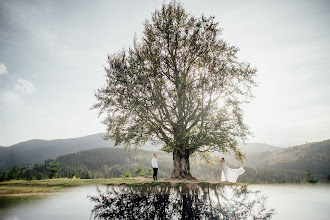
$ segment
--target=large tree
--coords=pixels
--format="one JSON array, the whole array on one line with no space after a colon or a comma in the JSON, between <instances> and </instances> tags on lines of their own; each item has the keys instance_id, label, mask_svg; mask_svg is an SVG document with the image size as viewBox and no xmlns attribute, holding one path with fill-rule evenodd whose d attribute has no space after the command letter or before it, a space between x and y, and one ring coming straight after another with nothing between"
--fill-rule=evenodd
<instances>
[{"instance_id":1,"label":"large tree","mask_svg":"<svg viewBox=\"0 0 330 220\"><path fill-rule=\"evenodd\" d=\"M252 97L251 90L256 84L254 80L257 71L248 63L239 61L237 57L238 48L230 45L220 37L222 30L212 17L196 17L186 12L182 4L172 1L153 13L151 20L146 20L144 24L144 31L140 42L135 38L133 46L108 56L108 62L109 66L105 67L106 75L106 85L94 92L98 102L93 105L91 109L99 109L99 115L106 113L106 118L102 121L107 127L107 132L104 139L114 139L116 145L121 144L140 146L147 141L151 141L162 144L164 151L173 153L173 165L172 178L187 178L191 177L189 160L190 156L199 154L203 155L207 152L219 151L225 153L232 153L240 162L245 156L237 146L240 140L245 141L250 132L247 126L243 122L242 103L247 102Z\"/></svg>"}]
</instances>

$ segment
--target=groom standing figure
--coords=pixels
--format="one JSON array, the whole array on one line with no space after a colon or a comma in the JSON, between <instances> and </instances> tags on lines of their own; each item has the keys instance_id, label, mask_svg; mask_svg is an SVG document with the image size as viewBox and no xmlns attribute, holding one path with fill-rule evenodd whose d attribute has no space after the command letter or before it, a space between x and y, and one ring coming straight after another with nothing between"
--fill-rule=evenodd
<instances>
[{"instance_id":1,"label":"groom standing figure","mask_svg":"<svg viewBox=\"0 0 330 220\"><path fill-rule=\"evenodd\" d=\"M151 162L153 169L153 177L154 181L157 181L157 175L158 167L158 163L156 158L158 157L156 156L158 155L154 154L152 159Z\"/></svg>"}]
</instances>

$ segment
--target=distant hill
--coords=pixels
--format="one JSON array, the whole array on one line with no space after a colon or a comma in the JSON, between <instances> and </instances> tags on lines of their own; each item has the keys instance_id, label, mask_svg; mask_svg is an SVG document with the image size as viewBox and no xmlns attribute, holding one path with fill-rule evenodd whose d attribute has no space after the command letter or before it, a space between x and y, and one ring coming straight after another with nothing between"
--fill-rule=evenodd
<instances>
[{"instance_id":1,"label":"distant hill","mask_svg":"<svg viewBox=\"0 0 330 220\"><path fill-rule=\"evenodd\" d=\"M53 159L61 155L63 155L84 150L102 147L114 147L114 141L104 141L102 138L103 133L97 133L99 134L90 135L82 137L65 139L45 140L35 139L23 142L7 147L0 148L0 169L6 169L11 167L14 165L19 165L19 166L42 162L47 159Z\"/></svg>"},{"instance_id":2,"label":"distant hill","mask_svg":"<svg viewBox=\"0 0 330 220\"><path fill-rule=\"evenodd\" d=\"M61 177L73 177L74 175L79 178L106 178L119 177L128 172L132 175L135 175L137 170L141 168L145 174L148 171L150 176L151 166L150 161L154 152L142 150L125 152L123 148L111 148L105 147L81 151L76 153L72 153L56 158L60 165L61 173ZM238 182L255 183L299 183L303 181L306 176L306 172L289 170L285 172L270 168L254 168L244 167L246 171L243 175L239 177ZM220 181L221 167L218 161L211 166L203 163L195 162L191 161L191 171L193 176L203 180L207 180ZM25 179L42 179L47 178L47 168L50 164L51 160L47 160L41 163L30 166L21 168L21 176ZM172 155L164 152L158 152L159 178L169 178L173 167ZM233 163L228 166L233 167Z\"/></svg>"},{"instance_id":3,"label":"distant hill","mask_svg":"<svg viewBox=\"0 0 330 220\"><path fill-rule=\"evenodd\" d=\"M243 144L239 144L240 150L241 148L244 152L248 154L252 154L264 152L271 152L280 150L283 148L274 146L268 144L260 143L248 143L244 145Z\"/></svg>"},{"instance_id":4,"label":"distant hill","mask_svg":"<svg viewBox=\"0 0 330 220\"><path fill-rule=\"evenodd\" d=\"M127 151L125 152L123 148L96 148L98 149L93 149L81 151L76 153L73 153L58 157L57 160L61 165L62 170L71 173L75 171L79 172L80 176L84 175L84 171L88 171L96 177L119 177L126 170L130 171L132 175L135 170L139 168L140 166L146 169L151 167L151 161L154 152L150 151L141 150L135 151ZM172 170L172 158L170 154L163 152L157 152L160 171L159 169L159 175L162 177L169 177Z\"/></svg>"},{"instance_id":5,"label":"distant hill","mask_svg":"<svg viewBox=\"0 0 330 220\"><path fill-rule=\"evenodd\" d=\"M307 144L271 152L269 151L248 155L249 162L244 166L245 172L238 180L239 182L256 183L298 183L303 182L306 177L306 170L310 169L319 180L326 183L329 171L330 140L320 142ZM150 167L150 160L155 151L148 151L142 150L125 152L123 148L101 147L100 148L90 149L64 155L56 158L60 164L62 177L71 177L74 175L80 178L119 177L126 172L130 172L132 176L141 166L145 173ZM191 160L191 169L192 175L200 179L209 180L220 180L221 167L218 161L210 166L199 161ZM21 168L21 175L27 179L36 178L40 179L47 178L46 172L51 160L46 160L41 163ZM160 177L165 178L170 177L173 162L171 154L163 152L158 152L159 172ZM234 161L227 157L225 161L229 161L229 167L236 167Z\"/></svg>"},{"instance_id":6,"label":"distant hill","mask_svg":"<svg viewBox=\"0 0 330 220\"><path fill-rule=\"evenodd\" d=\"M106 133L99 133L91 135L75 138L61 139L47 140L35 139L19 143L8 147L0 147L0 170L9 169L15 165L23 166L42 162L48 159L53 159L59 156L90 149L93 149L103 147L114 147L114 141L103 141L102 136ZM266 144L254 143L249 143L246 145L240 145L244 152L248 154L260 153L261 152L278 150L278 147L271 146ZM158 151L161 146L155 147L148 143L141 148L144 150Z\"/></svg>"},{"instance_id":7,"label":"distant hill","mask_svg":"<svg viewBox=\"0 0 330 220\"><path fill-rule=\"evenodd\" d=\"M123 152L122 146L118 146L118 150L110 151L103 150L97 151L90 150L101 148L114 148L114 141L105 141L101 138L105 133L99 133L82 137L65 139L45 140L36 139L23 142L7 147L0 147L0 170L10 169L13 165L26 166L32 164L45 162L45 160L58 158L71 158L68 163L76 160L78 168L83 162L84 158L89 158L93 161L85 160L86 167L80 167L80 170L90 170L94 172L100 173L90 168L101 161L105 161L104 157L111 158L112 161L122 161L129 155L135 158L131 153L127 154ZM287 148L282 148L260 143L249 143L245 145L240 144L239 146L242 151L246 153L248 159L244 167L250 167L254 169L272 169L278 172L284 172L290 170L292 176L293 174L291 171L300 172L299 176L294 181L301 179L302 173L309 169L324 181L330 173L329 168L330 162L330 140L313 143ZM199 166L192 165L192 171L197 176L201 178L218 178L218 171L219 167L208 168L207 166ZM232 157L227 155L225 157L229 164L236 166L241 164ZM145 150L158 151L158 148L148 144L141 149ZM166 162L166 174L170 172L172 165L171 158ZM140 159L143 158L139 163L148 165L149 161L149 156L145 157L140 155ZM118 163L113 169L113 173L117 169L116 177L120 169L122 163ZM211 169L215 171L213 177L207 175L206 171ZM114 152L116 152L117 157L108 156ZM149 155L150 152L141 151L145 155ZM171 157L167 154L163 154L166 159ZM108 166L113 163L106 162L105 165ZM137 160L133 159L136 168ZM71 164L70 167L74 167L77 165ZM264 171L265 175L270 172ZM217 155L223 156L219 152ZM250 171L252 176L254 171Z\"/></svg>"},{"instance_id":8,"label":"distant hill","mask_svg":"<svg viewBox=\"0 0 330 220\"><path fill-rule=\"evenodd\" d=\"M315 173L319 174L321 179L325 180L330 173L330 139L324 141L305 144L288 148L282 149L278 151L270 152L265 152L253 155L249 159L249 164L254 167L272 168L280 170L292 170L305 171L308 169Z\"/></svg>"},{"instance_id":9,"label":"distant hill","mask_svg":"<svg viewBox=\"0 0 330 220\"><path fill-rule=\"evenodd\" d=\"M245 165L250 165L251 163L250 164L251 159L253 160L258 156L256 155L261 155L261 153L267 153L277 151L282 149L284 148L273 146L268 144L262 143L247 143L245 144L239 143L238 147L244 152L247 157L247 160L245 161ZM226 159L225 160L234 165L239 166L241 165L241 162L237 161L232 155L224 155L221 153L217 153L213 155L224 157Z\"/></svg>"}]
</instances>

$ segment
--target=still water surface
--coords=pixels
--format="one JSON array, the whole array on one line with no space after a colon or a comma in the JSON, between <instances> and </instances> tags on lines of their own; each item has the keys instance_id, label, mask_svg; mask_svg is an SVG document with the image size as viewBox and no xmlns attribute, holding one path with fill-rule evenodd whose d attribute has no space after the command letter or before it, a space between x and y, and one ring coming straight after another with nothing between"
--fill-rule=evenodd
<instances>
[{"instance_id":1,"label":"still water surface","mask_svg":"<svg viewBox=\"0 0 330 220\"><path fill-rule=\"evenodd\" d=\"M169 187L146 187L108 186L85 186L51 196L47 198L8 209L0 214L0 219L12 220L59 219L323 219L330 219L330 185L252 185L248 186L202 187L190 189L177 189Z\"/></svg>"}]
</instances>

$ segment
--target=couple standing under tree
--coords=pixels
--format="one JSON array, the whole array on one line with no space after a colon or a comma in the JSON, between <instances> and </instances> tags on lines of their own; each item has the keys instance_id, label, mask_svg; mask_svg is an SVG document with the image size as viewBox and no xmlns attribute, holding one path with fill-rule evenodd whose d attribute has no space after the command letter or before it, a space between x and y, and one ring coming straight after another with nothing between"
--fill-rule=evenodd
<instances>
[{"instance_id":1,"label":"couple standing under tree","mask_svg":"<svg viewBox=\"0 0 330 220\"><path fill-rule=\"evenodd\" d=\"M222 169L221 177L221 181L233 182L236 183L238 176L244 173L246 171L241 167L237 169L233 169L228 167L228 163L227 161L226 163L224 158L221 158L221 171ZM157 156L158 155L154 154L152 160L151 159L151 163L153 170L153 179L154 181L158 181L157 177L158 167Z\"/></svg>"}]
</instances>

